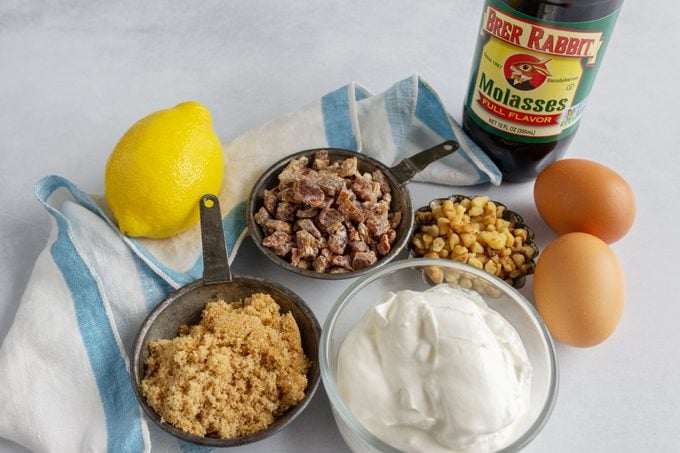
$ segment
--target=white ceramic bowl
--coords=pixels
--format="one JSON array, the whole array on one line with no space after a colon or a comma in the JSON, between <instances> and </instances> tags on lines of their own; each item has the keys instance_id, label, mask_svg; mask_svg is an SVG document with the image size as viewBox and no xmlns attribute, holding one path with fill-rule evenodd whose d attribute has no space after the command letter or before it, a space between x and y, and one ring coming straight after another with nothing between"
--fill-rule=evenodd
<instances>
[{"instance_id":1,"label":"white ceramic bowl","mask_svg":"<svg viewBox=\"0 0 680 453\"><path fill-rule=\"evenodd\" d=\"M553 342L547 329L534 307L516 290L501 280L485 272L464 264L449 260L410 259L390 263L353 283L339 298L331 310L323 327L320 345L320 364L322 380L330 400L335 420L345 441L354 452L397 452L397 450L371 433L352 415L339 394L336 379L339 350L346 336L370 308L381 300L386 292L407 289L421 291L433 286L424 275L424 271L433 266L440 268L451 281L457 280L462 287L471 286L481 294L490 308L494 309L514 326L522 340L533 369L529 412L516 432L515 437L501 452L515 452L527 445L538 433L549 418L556 398L558 385L558 371Z\"/></svg>"}]
</instances>

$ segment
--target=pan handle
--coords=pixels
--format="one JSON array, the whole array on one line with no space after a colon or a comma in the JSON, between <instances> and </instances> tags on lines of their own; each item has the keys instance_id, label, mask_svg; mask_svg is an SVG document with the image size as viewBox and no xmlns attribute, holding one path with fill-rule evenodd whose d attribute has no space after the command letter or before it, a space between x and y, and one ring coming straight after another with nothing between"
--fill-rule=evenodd
<instances>
[{"instance_id":1,"label":"pan handle","mask_svg":"<svg viewBox=\"0 0 680 453\"><path fill-rule=\"evenodd\" d=\"M215 195L208 194L201 197L199 205L204 268L203 273L203 284L209 284L231 282L232 278L229 266L219 201Z\"/></svg>"},{"instance_id":2,"label":"pan handle","mask_svg":"<svg viewBox=\"0 0 680 453\"><path fill-rule=\"evenodd\" d=\"M402 186L412 179L416 174L424 169L431 163L455 152L459 147L458 141L450 140L441 143L429 149L420 152L409 158L406 158L390 169L392 174L400 186Z\"/></svg>"}]
</instances>

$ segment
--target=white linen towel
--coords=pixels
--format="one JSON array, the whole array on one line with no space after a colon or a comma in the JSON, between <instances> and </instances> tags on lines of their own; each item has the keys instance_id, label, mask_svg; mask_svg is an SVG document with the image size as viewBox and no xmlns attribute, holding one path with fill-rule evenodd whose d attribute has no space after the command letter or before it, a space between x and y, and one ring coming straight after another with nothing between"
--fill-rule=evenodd
<instances>
[{"instance_id":1,"label":"white linen towel","mask_svg":"<svg viewBox=\"0 0 680 453\"><path fill-rule=\"evenodd\" d=\"M36 196L53 217L53 228L46 247L37 261L13 323L0 351L0 435L35 451L64 452L91 451L132 452L148 451L169 452L204 451L201 447L179 441L145 420L134 395L128 370L132 340L147 313L174 290L202 276L201 246L198 226L172 238L161 240L127 238L117 230L101 196L88 196L64 178L50 175L36 184ZM279 159L298 150L320 147L343 148L365 153L389 165L447 139L457 139L461 150L429 166L416 179L451 185L500 184L500 173L486 155L464 135L459 126L450 118L435 91L416 75L375 96L356 82L340 88L307 107L248 132L224 146L225 176L220 198L230 262L234 258L246 233L245 203L253 183L266 168Z\"/></svg>"}]
</instances>

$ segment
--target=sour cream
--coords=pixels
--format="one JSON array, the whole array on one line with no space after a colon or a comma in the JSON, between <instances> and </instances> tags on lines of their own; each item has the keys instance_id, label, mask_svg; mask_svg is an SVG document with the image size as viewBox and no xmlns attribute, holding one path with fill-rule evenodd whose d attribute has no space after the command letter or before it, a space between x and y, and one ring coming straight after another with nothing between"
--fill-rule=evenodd
<instances>
[{"instance_id":1,"label":"sour cream","mask_svg":"<svg viewBox=\"0 0 680 453\"><path fill-rule=\"evenodd\" d=\"M514 328L500 314L489 308L478 293L440 285L423 292L407 290L387 293L384 300L367 312L343 342L339 355L337 381L341 397L355 417L372 433L390 445L408 452L492 451L502 448L510 442L528 410L532 369L520 337Z\"/></svg>"}]
</instances>

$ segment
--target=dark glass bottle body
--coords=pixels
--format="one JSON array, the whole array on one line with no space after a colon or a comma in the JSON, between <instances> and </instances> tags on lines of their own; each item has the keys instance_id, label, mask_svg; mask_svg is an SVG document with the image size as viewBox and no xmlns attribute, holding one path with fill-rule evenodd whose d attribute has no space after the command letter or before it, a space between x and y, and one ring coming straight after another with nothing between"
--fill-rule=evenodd
<instances>
[{"instance_id":1,"label":"dark glass bottle body","mask_svg":"<svg viewBox=\"0 0 680 453\"><path fill-rule=\"evenodd\" d=\"M502 172L504 181L526 181L534 179L541 170L564 155L578 128L578 122L567 135L539 143L531 143L518 137L514 139L504 134L498 134L480 125L473 117L470 111L469 102L466 101L463 116L463 129L490 157ZM500 0L516 12L542 21L566 23L595 21L612 15L620 9L623 0L555 0L551 1L539 0ZM483 32L478 39L476 52L478 56L484 44L490 37ZM470 84L474 83L477 77L477 68L473 67Z\"/></svg>"}]
</instances>

